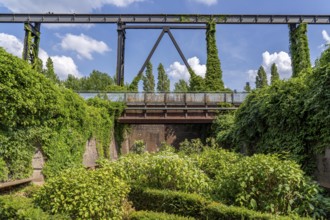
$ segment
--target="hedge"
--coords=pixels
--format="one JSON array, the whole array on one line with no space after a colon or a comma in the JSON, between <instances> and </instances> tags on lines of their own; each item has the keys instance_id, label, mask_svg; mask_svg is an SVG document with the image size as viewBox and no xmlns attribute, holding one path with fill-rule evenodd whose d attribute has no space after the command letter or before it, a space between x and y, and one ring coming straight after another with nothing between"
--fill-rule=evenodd
<instances>
[{"instance_id":1,"label":"hedge","mask_svg":"<svg viewBox=\"0 0 330 220\"><path fill-rule=\"evenodd\" d=\"M130 215L130 219L133 220L194 220L194 218L190 217L184 217L177 215L170 214L164 213L155 212L149 211L136 211L138 212L134 212Z\"/></svg>"},{"instance_id":2,"label":"hedge","mask_svg":"<svg viewBox=\"0 0 330 220\"><path fill-rule=\"evenodd\" d=\"M146 189L141 189L133 188L129 195L129 200L132 201L136 210L145 210L157 212L164 212L177 215L193 217L197 219L218 220L224 219L225 220L236 220L247 219L252 220L256 219L261 220L273 220L304 219L296 216L277 216L270 214L258 212L242 207L228 206L214 202L196 194L173 191L166 190Z\"/></svg>"},{"instance_id":3,"label":"hedge","mask_svg":"<svg viewBox=\"0 0 330 220\"><path fill-rule=\"evenodd\" d=\"M204 218L210 220L236 220L247 219L251 220L255 219L262 220L286 220L295 219L294 217L278 216L273 215L254 211L252 210L247 209L243 207L227 206L219 203L213 202L206 207L204 213Z\"/></svg>"},{"instance_id":4,"label":"hedge","mask_svg":"<svg viewBox=\"0 0 330 220\"><path fill-rule=\"evenodd\" d=\"M9 195L5 196L1 196L0 199L0 220L27 220L25 219L33 220L62 220L69 219L71 218L61 215L51 215L34 206L32 199L20 196L12 196Z\"/></svg>"},{"instance_id":5,"label":"hedge","mask_svg":"<svg viewBox=\"0 0 330 220\"><path fill-rule=\"evenodd\" d=\"M197 218L200 218L204 209L210 202L203 197L196 194L190 193L192 194L186 193L166 190L146 189L141 189L133 188L129 194L129 200L133 202L133 206L134 206L136 210L147 210L159 212L164 212L172 214L176 214L184 216L189 216Z\"/></svg>"}]
</instances>

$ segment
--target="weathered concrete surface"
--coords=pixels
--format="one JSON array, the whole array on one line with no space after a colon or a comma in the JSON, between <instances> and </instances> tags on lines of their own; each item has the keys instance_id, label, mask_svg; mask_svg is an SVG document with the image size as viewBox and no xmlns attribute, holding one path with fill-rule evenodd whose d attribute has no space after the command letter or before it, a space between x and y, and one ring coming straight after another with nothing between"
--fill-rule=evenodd
<instances>
[{"instance_id":1,"label":"weathered concrete surface","mask_svg":"<svg viewBox=\"0 0 330 220\"><path fill-rule=\"evenodd\" d=\"M84 155L83 156L83 165L86 167L95 167L96 165L96 161L99 157L97 150L97 146L96 148L97 143L95 139L96 138L93 138L88 141L87 141Z\"/></svg>"},{"instance_id":2,"label":"weathered concrete surface","mask_svg":"<svg viewBox=\"0 0 330 220\"><path fill-rule=\"evenodd\" d=\"M191 139L200 138L204 139L207 135L210 129L210 125L199 124L194 125L176 124L134 124L130 126L130 132L126 136L125 140L122 144L122 154L128 153L133 146L136 140L143 140L146 146L146 150L150 152L156 152L161 143L165 142L175 147L178 147L180 142L184 141L186 139L190 140Z\"/></svg>"},{"instance_id":3,"label":"weathered concrete surface","mask_svg":"<svg viewBox=\"0 0 330 220\"><path fill-rule=\"evenodd\" d=\"M34 184L35 183L43 183L44 181L44 177L42 173L42 170L45 164L45 160L42 152L40 149L36 149L35 153L32 160L32 164L33 172L32 176Z\"/></svg>"},{"instance_id":4,"label":"weathered concrete surface","mask_svg":"<svg viewBox=\"0 0 330 220\"><path fill-rule=\"evenodd\" d=\"M112 132L111 138L111 142L109 148L110 156L111 160L117 160L118 158L118 146L115 140L114 132Z\"/></svg>"},{"instance_id":5,"label":"weathered concrete surface","mask_svg":"<svg viewBox=\"0 0 330 220\"><path fill-rule=\"evenodd\" d=\"M326 149L326 150L324 155L319 155L317 158L317 170L316 175L317 179L321 186L325 187L329 189L330 189L330 148Z\"/></svg>"}]
</instances>

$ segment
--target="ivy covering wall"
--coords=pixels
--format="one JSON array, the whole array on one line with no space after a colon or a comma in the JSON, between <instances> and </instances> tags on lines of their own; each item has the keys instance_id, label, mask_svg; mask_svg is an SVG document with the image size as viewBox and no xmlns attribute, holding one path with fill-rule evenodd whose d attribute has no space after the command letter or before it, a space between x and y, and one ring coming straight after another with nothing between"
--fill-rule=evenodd
<instances>
[{"instance_id":1,"label":"ivy covering wall","mask_svg":"<svg viewBox=\"0 0 330 220\"><path fill-rule=\"evenodd\" d=\"M292 63L292 75L293 77L297 77L302 71L306 69L311 68L310 54L308 41L307 32L307 24L302 23L296 27L291 25L290 27L289 25L290 31L290 51Z\"/></svg>"},{"instance_id":2,"label":"ivy covering wall","mask_svg":"<svg viewBox=\"0 0 330 220\"><path fill-rule=\"evenodd\" d=\"M224 90L224 84L222 80L222 74L221 65L218 53L218 51L216 43L216 22L212 21L208 23L207 28L206 36L207 46L207 62L206 66L207 68L205 78L206 91L220 91Z\"/></svg>"},{"instance_id":3,"label":"ivy covering wall","mask_svg":"<svg viewBox=\"0 0 330 220\"><path fill-rule=\"evenodd\" d=\"M55 175L59 171L64 168L81 165L86 142L89 138L94 137L97 139L97 145L99 155L107 158L110 156L107 148L111 139L109 135L114 125L114 115L123 108L117 104L100 100L90 101L87 103L76 93L52 82L43 75L33 70L27 62L9 54L0 48L0 139L0 162L3 161L0 165L0 170L4 170L7 174L0 181L11 179L17 179L31 176L32 170L31 163L34 153L37 148L41 149L46 157L46 163L43 173L47 176Z\"/></svg>"}]
</instances>

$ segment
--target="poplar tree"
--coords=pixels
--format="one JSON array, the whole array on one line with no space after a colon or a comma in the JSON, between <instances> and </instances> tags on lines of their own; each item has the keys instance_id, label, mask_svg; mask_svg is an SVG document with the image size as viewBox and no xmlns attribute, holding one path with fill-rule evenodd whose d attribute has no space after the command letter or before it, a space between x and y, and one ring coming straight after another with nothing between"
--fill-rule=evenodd
<instances>
[{"instance_id":1,"label":"poplar tree","mask_svg":"<svg viewBox=\"0 0 330 220\"><path fill-rule=\"evenodd\" d=\"M189 90L188 85L186 81L182 79L179 80L179 81L174 84L174 92L188 92Z\"/></svg>"},{"instance_id":2,"label":"poplar tree","mask_svg":"<svg viewBox=\"0 0 330 220\"><path fill-rule=\"evenodd\" d=\"M160 63L158 67L158 74L157 91L160 92L170 92L170 81L167 74L166 73L163 65Z\"/></svg>"},{"instance_id":3,"label":"poplar tree","mask_svg":"<svg viewBox=\"0 0 330 220\"><path fill-rule=\"evenodd\" d=\"M290 51L292 63L292 77L297 77L300 73L301 72L306 69L311 68L310 54L308 42L307 31L307 24L303 23L297 26L293 25L289 25L290 31Z\"/></svg>"},{"instance_id":4,"label":"poplar tree","mask_svg":"<svg viewBox=\"0 0 330 220\"><path fill-rule=\"evenodd\" d=\"M248 82L246 82L246 84L244 88L244 91L247 92L251 92L251 90L250 83Z\"/></svg>"},{"instance_id":5,"label":"poplar tree","mask_svg":"<svg viewBox=\"0 0 330 220\"><path fill-rule=\"evenodd\" d=\"M47 78L56 83L59 83L59 79L55 72L53 62L51 58L49 56L46 62L46 68L44 72L44 74Z\"/></svg>"},{"instance_id":6,"label":"poplar tree","mask_svg":"<svg viewBox=\"0 0 330 220\"><path fill-rule=\"evenodd\" d=\"M146 72L144 77L142 78L143 82L143 91L146 92L154 92L155 90L155 82L153 72L153 67L151 63L152 62L148 62L148 63L146 67Z\"/></svg>"},{"instance_id":7,"label":"poplar tree","mask_svg":"<svg viewBox=\"0 0 330 220\"><path fill-rule=\"evenodd\" d=\"M275 63L273 63L271 67L271 84L272 86L275 82L280 80L280 78L277 67Z\"/></svg>"},{"instance_id":8,"label":"poplar tree","mask_svg":"<svg viewBox=\"0 0 330 220\"><path fill-rule=\"evenodd\" d=\"M261 66L258 71L256 78L256 88L263 88L267 86L268 84L267 79L267 75L263 67L264 66Z\"/></svg>"},{"instance_id":9,"label":"poplar tree","mask_svg":"<svg viewBox=\"0 0 330 220\"><path fill-rule=\"evenodd\" d=\"M222 73L220 60L218 55L218 51L216 43L216 22L212 21L208 23L207 28L206 36L207 46L207 62L206 66L207 68L205 77L205 81L206 91L219 91L224 90L224 84L222 78Z\"/></svg>"}]
</instances>

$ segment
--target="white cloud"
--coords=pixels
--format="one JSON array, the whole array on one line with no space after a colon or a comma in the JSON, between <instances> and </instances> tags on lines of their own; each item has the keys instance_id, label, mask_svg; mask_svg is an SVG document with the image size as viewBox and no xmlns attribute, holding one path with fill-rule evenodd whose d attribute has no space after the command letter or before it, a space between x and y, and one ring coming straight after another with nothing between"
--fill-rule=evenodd
<instances>
[{"instance_id":1,"label":"white cloud","mask_svg":"<svg viewBox=\"0 0 330 220\"><path fill-rule=\"evenodd\" d=\"M187 81L189 80L190 76L190 75L185 65L180 63L180 62L177 61L170 65L170 66L166 71L169 76L176 81L176 80L183 79ZM201 76L204 77L206 72L206 65L204 65L200 64L200 62L199 58L195 57L193 57L188 59L188 62L191 67L195 72L196 74Z\"/></svg>"},{"instance_id":2,"label":"white cloud","mask_svg":"<svg viewBox=\"0 0 330 220\"><path fill-rule=\"evenodd\" d=\"M52 58L54 65L54 67L55 71L61 80L66 79L68 74L71 74L77 77L81 77L81 76L76 65L71 57L61 56L53 56L50 58ZM15 36L3 33L0 33L0 47L2 47L8 52L20 58L22 57L23 48L23 44L21 40L20 40L16 37ZM41 48L39 50L39 57L43 62L44 67L49 56L47 52Z\"/></svg>"},{"instance_id":3,"label":"white cloud","mask_svg":"<svg viewBox=\"0 0 330 220\"><path fill-rule=\"evenodd\" d=\"M23 49L23 45L22 41L15 37L16 36L6 34L4 33L0 33L0 47L2 47L8 52L16 56L21 58L22 56Z\"/></svg>"},{"instance_id":4,"label":"white cloud","mask_svg":"<svg viewBox=\"0 0 330 220\"><path fill-rule=\"evenodd\" d=\"M199 3L205 4L209 6L212 5L217 4L218 0L191 0L191 1Z\"/></svg>"},{"instance_id":5,"label":"white cloud","mask_svg":"<svg viewBox=\"0 0 330 220\"><path fill-rule=\"evenodd\" d=\"M53 60L54 68L55 71L61 80L62 80L66 79L69 74L79 78L81 77L81 75L78 70L78 68L75 63L71 57L63 56L52 56L51 59Z\"/></svg>"},{"instance_id":6,"label":"white cloud","mask_svg":"<svg viewBox=\"0 0 330 220\"><path fill-rule=\"evenodd\" d=\"M325 43L330 44L330 37L328 33L326 32L328 31L323 30L322 33L323 39L327 42Z\"/></svg>"},{"instance_id":7,"label":"white cloud","mask_svg":"<svg viewBox=\"0 0 330 220\"><path fill-rule=\"evenodd\" d=\"M102 41L98 41L90 37L83 34L77 35L70 34L66 34L62 41L60 45L62 49L71 51L75 51L78 55L78 58L85 58L91 60L93 59L92 53L96 53L103 54L108 51L110 51L109 47Z\"/></svg>"},{"instance_id":8,"label":"white cloud","mask_svg":"<svg viewBox=\"0 0 330 220\"><path fill-rule=\"evenodd\" d=\"M270 75L270 72L272 64L274 63L277 65L278 71L282 79L283 78L290 78L292 73L291 59L288 53L282 51L278 53L276 52L272 54L271 54L267 51L262 54L263 60L263 64L262 64L268 74Z\"/></svg>"},{"instance_id":9,"label":"white cloud","mask_svg":"<svg viewBox=\"0 0 330 220\"><path fill-rule=\"evenodd\" d=\"M137 2L141 2L145 0L82 0L84 1L78 0L55 0L57 1L49 0L0 0L0 4L7 8L11 11L15 13L25 13L23 12L32 13L46 13L50 12L59 13L85 13L92 12L93 10L102 8L105 5L113 5L119 7L126 7L133 3Z\"/></svg>"},{"instance_id":10,"label":"white cloud","mask_svg":"<svg viewBox=\"0 0 330 220\"><path fill-rule=\"evenodd\" d=\"M258 70L248 70L247 72L248 76L248 80L251 82L255 82L255 81L257 74Z\"/></svg>"},{"instance_id":11,"label":"white cloud","mask_svg":"<svg viewBox=\"0 0 330 220\"><path fill-rule=\"evenodd\" d=\"M262 54L262 56L263 60L262 65L267 73L267 77L269 82L270 80L271 67L274 62L277 65L278 71L280 75L280 78L285 79L290 78L292 74L291 58L290 57L288 53L282 51L278 53L276 52L272 54L271 54L267 51ZM252 84L250 85L254 85L258 70L254 70L252 69L247 71L248 77L248 81Z\"/></svg>"}]
</instances>

